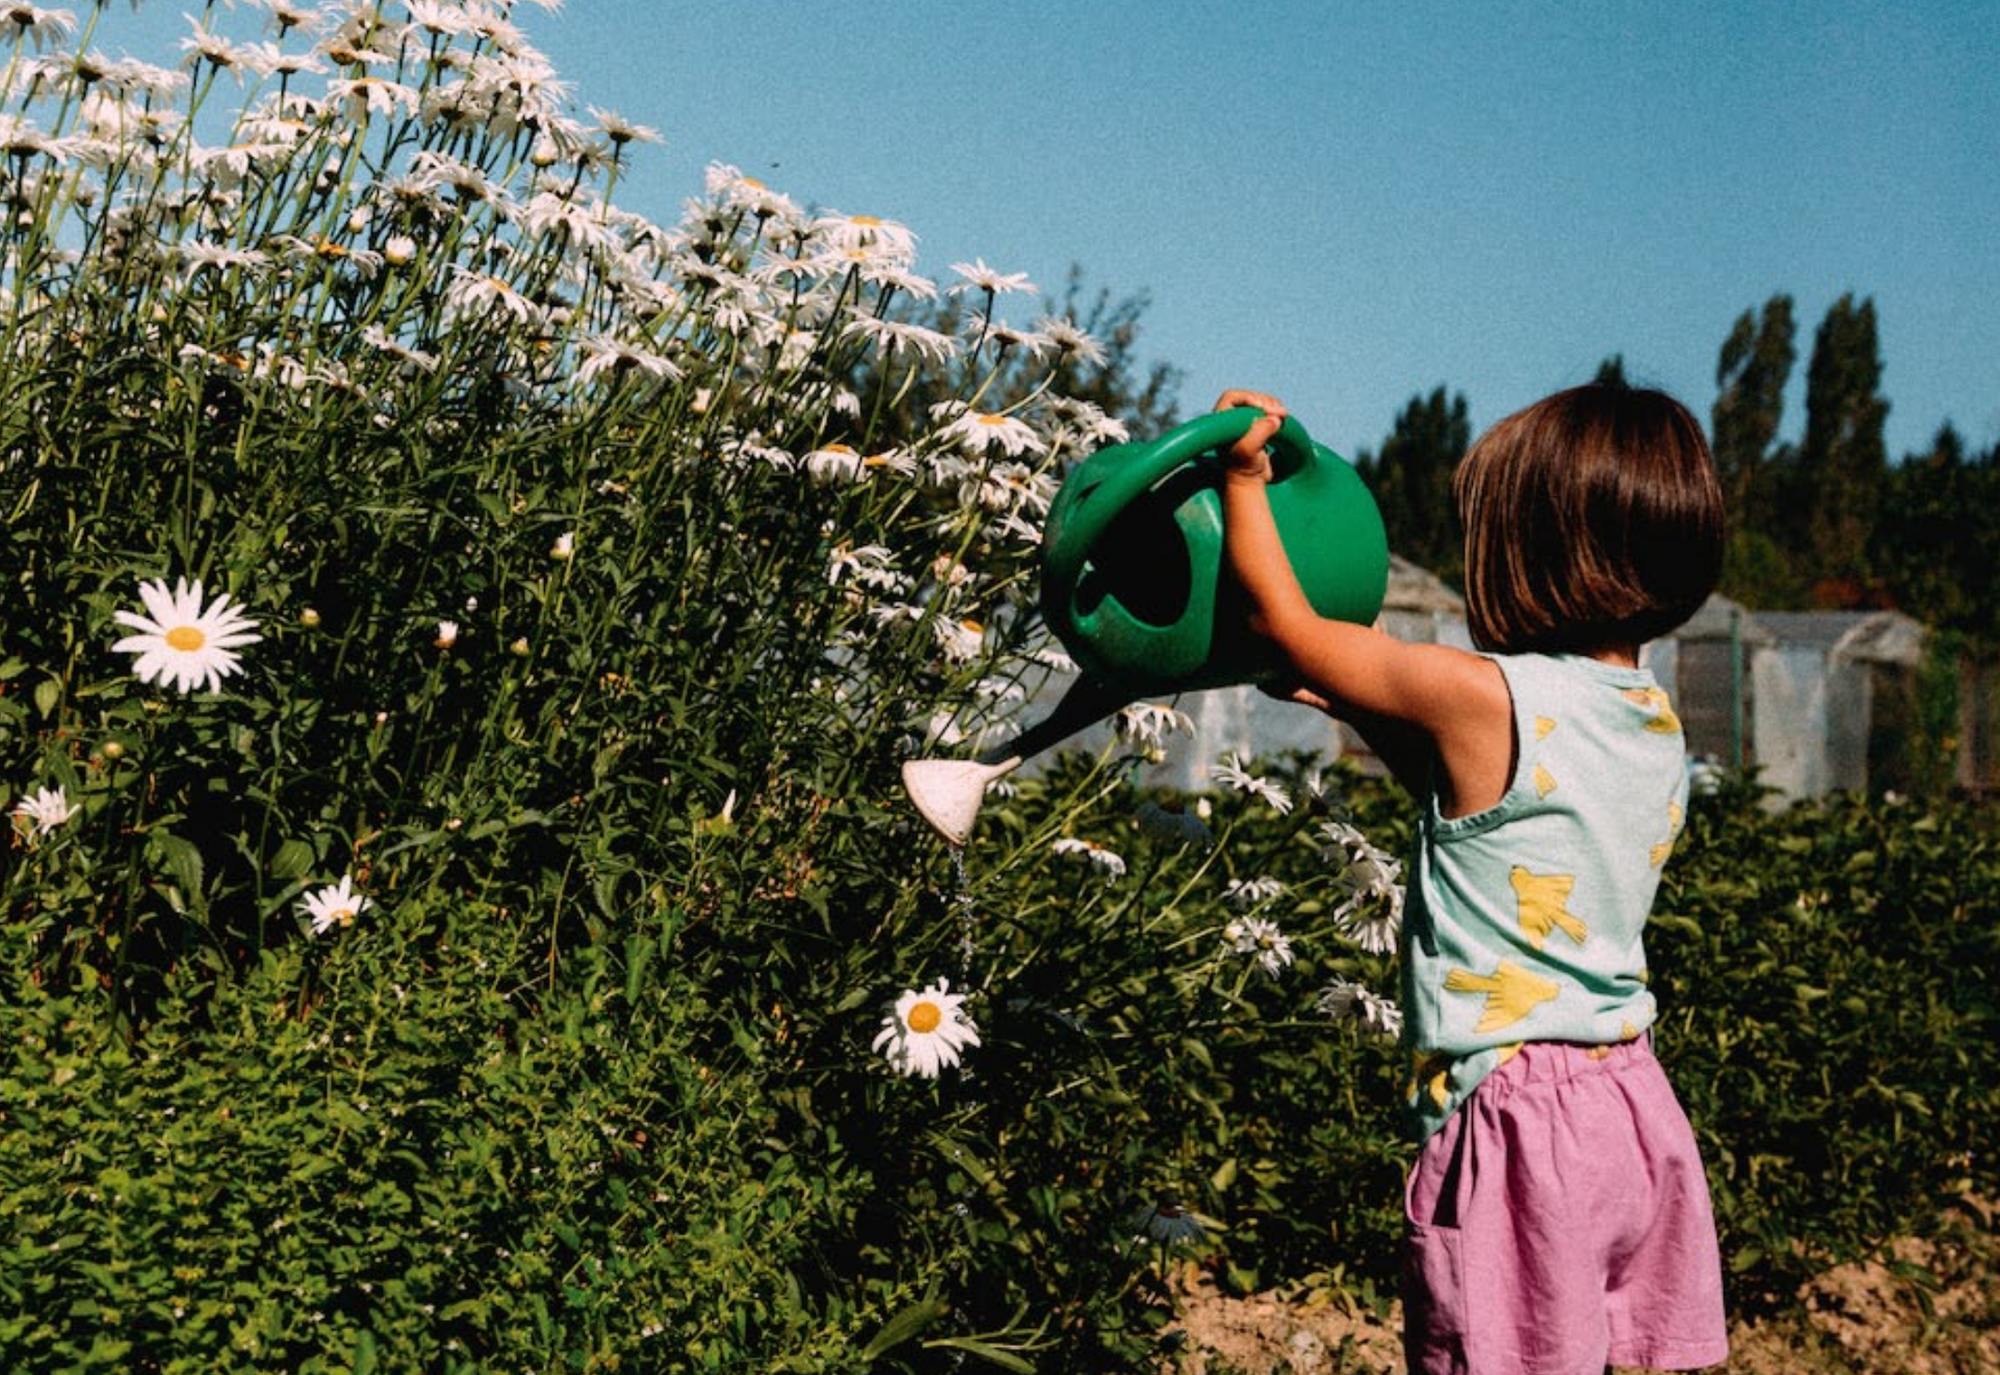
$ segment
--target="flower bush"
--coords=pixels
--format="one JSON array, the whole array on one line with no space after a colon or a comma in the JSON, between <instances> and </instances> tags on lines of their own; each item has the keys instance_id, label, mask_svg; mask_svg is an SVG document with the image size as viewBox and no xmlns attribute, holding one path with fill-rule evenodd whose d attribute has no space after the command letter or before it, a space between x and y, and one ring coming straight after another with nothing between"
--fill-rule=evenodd
<instances>
[{"instance_id":1,"label":"flower bush","mask_svg":"<svg viewBox=\"0 0 2000 1375\"><path fill-rule=\"evenodd\" d=\"M902 758L1010 729L1059 653L1031 613L1040 522L1064 462L1126 432L1110 408L1123 347L1042 308L1027 279L974 261L925 277L909 229L865 214L816 211L721 165L669 226L625 212L614 198L651 132L599 110L582 119L506 0L204 7L169 64L105 56L118 9L5 8L0 237L1 783L14 825L0 878L13 1020L0 1151L10 1243L0 1341L12 1369L928 1368L944 1352L1008 1368L1093 1369L1143 1360L1167 1314L1163 1261L1225 1232L1231 1056L1325 1036L1314 983L1381 974L1336 932L1357 910L1346 844L1316 878L1266 879L1286 856L1318 858L1335 802L1273 809L1282 786L1235 760L1209 820L1133 788L1133 770L1182 719L1169 704L1134 704L1119 748L1018 787L959 855L922 828L896 784Z\"/></svg>"}]
</instances>

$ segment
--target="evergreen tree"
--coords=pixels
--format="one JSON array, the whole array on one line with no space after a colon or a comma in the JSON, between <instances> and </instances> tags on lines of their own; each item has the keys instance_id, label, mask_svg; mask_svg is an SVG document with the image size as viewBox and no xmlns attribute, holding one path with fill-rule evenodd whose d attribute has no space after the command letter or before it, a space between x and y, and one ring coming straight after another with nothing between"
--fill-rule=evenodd
<instances>
[{"instance_id":1,"label":"evergreen tree","mask_svg":"<svg viewBox=\"0 0 2000 1375\"><path fill-rule=\"evenodd\" d=\"M1381 510L1391 549L1448 581L1458 583L1463 569L1463 534L1450 491L1451 475L1471 443L1469 409L1463 393L1450 396L1442 385L1427 396L1413 397L1398 417L1378 456L1364 452L1357 457L1357 469L1372 491Z\"/></svg>"},{"instance_id":2,"label":"evergreen tree","mask_svg":"<svg viewBox=\"0 0 2000 1375\"><path fill-rule=\"evenodd\" d=\"M1806 421L1790 494L1792 509L1804 512L1804 558L1814 580L1816 599L1827 605L1861 605L1871 597L1867 555L1887 473L1884 425L1889 405L1879 394L1881 371L1874 302L1846 294L1831 307L1817 333L1807 378Z\"/></svg>"}]
</instances>

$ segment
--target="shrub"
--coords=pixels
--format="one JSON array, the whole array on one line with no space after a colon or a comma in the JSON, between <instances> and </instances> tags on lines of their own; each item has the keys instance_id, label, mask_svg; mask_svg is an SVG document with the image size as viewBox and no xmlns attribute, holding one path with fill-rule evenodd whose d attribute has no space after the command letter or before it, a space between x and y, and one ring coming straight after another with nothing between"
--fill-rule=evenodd
<instances>
[{"instance_id":1,"label":"shrub","mask_svg":"<svg viewBox=\"0 0 2000 1375\"><path fill-rule=\"evenodd\" d=\"M2 872L13 1086L0 1135L13 1236L0 1286L20 1307L1 1332L11 1368L508 1368L922 1368L946 1350L1010 1368L1095 1369L1142 1360L1166 1311L1159 1265L1240 1168L1210 1142L1236 1051L1316 1034L1286 941L1333 970L1351 844L1293 897L1318 902L1280 932L1266 888L1238 889L1326 817L1249 818L1271 785L1243 774L1209 847L1182 816L1161 840L1139 832L1126 773L1175 714L1136 705L1112 754L1059 770L986 822L977 858L952 855L914 820L895 782L900 758L995 728L1058 655L1028 610L1039 521L1064 460L1125 431L1084 394L1114 392L1126 360L1063 319L1010 320L1023 281L974 262L947 289L917 272L911 233L871 216L818 212L720 166L675 227L650 224L612 199L648 132L606 114L581 123L504 3L268 7L276 42L246 38L210 7L174 69L99 54L114 11L10 10L0 261L0 578L0 766L15 821ZM888 1003L921 989L964 998L965 1072L910 1078L873 1050ZM951 292L958 334L911 316Z\"/></svg>"}]
</instances>

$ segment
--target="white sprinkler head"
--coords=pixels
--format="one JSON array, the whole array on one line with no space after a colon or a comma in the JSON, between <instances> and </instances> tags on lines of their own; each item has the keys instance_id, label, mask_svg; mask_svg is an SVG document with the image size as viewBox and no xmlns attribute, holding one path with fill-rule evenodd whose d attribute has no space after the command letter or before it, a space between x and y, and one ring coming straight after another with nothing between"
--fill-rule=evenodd
<instances>
[{"instance_id":1,"label":"white sprinkler head","mask_svg":"<svg viewBox=\"0 0 2000 1375\"><path fill-rule=\"evenodd\" d=\"M914 806L935 831L954 847L962 848L967 844L988 784L1017 767L1023 760L1018 756L995 763L942 759L905 761L901 770L903 784Z\"/></svg>"}]
</instances>

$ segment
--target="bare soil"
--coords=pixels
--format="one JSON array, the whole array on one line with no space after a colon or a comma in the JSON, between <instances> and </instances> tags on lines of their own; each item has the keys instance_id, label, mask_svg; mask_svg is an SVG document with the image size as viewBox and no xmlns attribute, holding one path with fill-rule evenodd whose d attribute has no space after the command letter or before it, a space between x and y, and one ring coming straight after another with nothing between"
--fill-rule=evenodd
<instances>
[{"instance_id":1,"label":"bare soil","mask_svg":"<svg viewBox=\"0 0 2000 1375\"><path fill-rule=\"evenodd\" d=\"M1927 1236L1901 1239L1884 1248L1881 1258L1833 1268L1801 1288L1794 1306L1773 1317L1734 1324L1730 1361L1714 1370L1724 1375L2000 1375L2000 1242L1994 1235L1995 1209L1989 1204L1968 1198L1954 1203ZM1182 1276L1184 1346L1169 1367L1181 1375L1400 1375L1400 1313L1364 1311L1325 1293L1225 1295L1197 1271Z\"/></svg>"}]
</instances>

